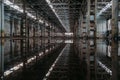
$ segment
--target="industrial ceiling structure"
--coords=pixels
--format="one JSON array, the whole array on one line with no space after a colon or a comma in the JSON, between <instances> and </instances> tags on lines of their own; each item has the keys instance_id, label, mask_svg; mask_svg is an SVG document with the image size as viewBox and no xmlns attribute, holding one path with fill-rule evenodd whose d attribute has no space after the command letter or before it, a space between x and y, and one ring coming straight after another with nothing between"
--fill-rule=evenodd
<instances>
[{"instance_id":1,"label":"industrial ceiling structure","mask_svg":"<svg viewBox=\"0 0 120 80\"><path fill-rule=\"evenodd\" d=\"M26 0L25 2L26 10L27 12L31 14L31 15L28 15L31 16L32 15L34 18L34 20L36 16L36 12L38 14L40 19L43 19L44 16L44 19L50 22L55 23L56 26L60 28L62 28L60 29L64 32L67 31L65 32L70 32L70 26L73 26L75 22L76 18L80 18L78 17L81 3L79 0L71 1L73 0L35 0L37 1L31 0ZM19 9L19 12L22 12L23 4L24 0L5 0L5 3L10 6L11 6L13 7L8 9L7 7L5 10L8 11L8 10L12 12L13 14L13 9L11 9L15 6L17 6L17 9ZM15 13L17 12L15 11L14 11Z\"/></svg>"},{"instance_id":2,"label":"industrial ceiling structure","mask_svg":"<svg viewBox=\"0 0 120 80\"><path fill-rule=\"evenodd\" d=\"M11 5L12 8L9 8L9 12L10 10L13 14L14 11L15 13L17 12L12 10L13 7L19 9L19 12L17 13L24 11L22 10L23 6L23 2L25 1L26 11L27 13L28 11L28 16L29 16L35 19L37 18L38 19L39 17L40 21L39 19L40 22L48 21L48 25L50 23L54 23L55 26L60 28L61 31L66 32L73 32L73 28L76 23L80 17L80 13L82 13L84 16L87 15L87 1L85 0L80 1L82 0L35 0L35 1L33 0L5 0L6 5ZM97 0L97 16L102 16L106 18L110 18L111 17L111 13L112 1L110 0ZM5 8L6 12L8 9L8 8ZM93 1L95 0L90 0Z\"/></svg>"},{"instance_id":3,"label":"industrial ceiling structure","mask_svg":"<svg viewBox=\"0 0 120 80\"><path fill-rule=\"evenodd\" d=\"M55 11L58 16L58 17L66 30L67 31L69 32L70 30L69 25L70 27L69 22L69 0L50 0L50 1L49 5L54 7L52 7L53 11L54 9ZM47 1L48 1L49 0L47 0Z\"/></svg>"},{"instance_id":4,"label":"industrial ceiling structure","mask_svg":"<svg viewBox=\"0 0 120 80\"><path fill-rule=\"evenodd\" d=\"M72 32L73 28L75 24L76 20L78 20L79 16L80 8L82 1L78 0L73 0L75 1L71 0L46 0L50 6L53 6L51 7L56 14L58 18L59 18L61 23L62 23L64 28L65 28L66 32Z\"/></svg>"}]
</instances>

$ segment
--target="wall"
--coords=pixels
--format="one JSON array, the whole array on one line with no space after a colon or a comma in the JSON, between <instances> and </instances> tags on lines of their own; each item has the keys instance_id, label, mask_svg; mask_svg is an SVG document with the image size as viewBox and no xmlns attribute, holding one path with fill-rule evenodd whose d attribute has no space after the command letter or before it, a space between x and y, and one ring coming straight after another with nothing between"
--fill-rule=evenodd
<instances>
[{"instance_id":1,"label":"wall","mask_svg":"<svg viewBox=\"0 0 120 80\"><path fill-rule=\"evenodd\" d=\"M5 24L4 25L5 35L8 36L10 35L10 20L9 15L8 17L5 13Z\"/></svg>"},{"instance_id":2,"label":"wall","mask_svg":"<svg viewBox=\"0 0 120 80\"><path fill-rule=\"evenodd\" d=\"M97 36L102 37L104 33L105 33L107 29L107 24L106 26L107 22L105 18L97 18L97 29L96 27L97 31Z\"/></svg>"}]
</instances>

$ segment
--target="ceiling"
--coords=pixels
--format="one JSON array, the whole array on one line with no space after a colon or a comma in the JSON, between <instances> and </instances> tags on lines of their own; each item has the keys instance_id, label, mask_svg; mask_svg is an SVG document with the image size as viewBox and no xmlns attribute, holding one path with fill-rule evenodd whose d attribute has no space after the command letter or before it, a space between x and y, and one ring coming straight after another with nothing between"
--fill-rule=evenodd
<instances>
[{"instance_id":1,"label":"ceiling","mask_svg":"<svg viewBox=\"0 0 120 80\"><path fill-rule=\"evenodd\" d=\"M75 1L71 0L50 0L50 4L48 4L53 6L53 8L57 14L58 16L59 19L60 17L61 23L62 23L64 28L65 28L67 32L71 32L71 30L72 32L71 27L74 26L75 20L78 18L80 17L78 17L81 3L81 0L73 0Z\"/></svg>"},{"instance_id":2,"label":"ceiling","mask_svg":"<svg viewBox=\"0 0 120 80\"><path fill-rule=\"evenodd\" d=\"M45 18L45 20L49 21L50 22L56 24L54 25L62 30L60 31L67 32L73 32L73 29L80 16L80 12L82 12L82 14L86 15L87 9L87 1L85 0L26 0L27 10L28 11L32 13L34 15L36 15L36 12L41 16ZM105 16L103 17L107 18L111 17L111 4L107 9L106 6L106 5L110 4L111 1L112 0L97 0L97 15L100 16ZM20 5L20 0L10 0L11 1L16 1L15 4ZM31 9L32 7L33 11ZM95 0L90 0L93 1ZM106 9L104 9L105 7ZM24 0L21 0L22 1Z\"/></svg>"},{"instance_id":3,"label":"ceiling","mask_svg":"<svg viewBox=\"0 0 120 80\"><path fill-rule=\"evenodd\" d=\"M65 31L70 32L69 18L69 0L50 0L50 4L48 4L53 6L53 8L57 14L59 19L60 19L62 24L63 24L63 27L67 30Z\"/></svg>"},{"instance_id":4,"label":"ceiling","mask_svg":"<svg viewBox=\"0 0 120 80\"><path fill-rule=\"evenodd\" d=\"M51 19L49 20L53 20L54 23L59 23L60 27L62 28L62 27L64 28L66 32L73 32L74 28L74 27L80 16L80 12L81 12L85 15L87 11L87 1L85 0L36 0L36 4L34 1L35 0L27 0L32 2L31 4L33 5L33 1L35 5L34 4L34 8L35 8L40 11L42 10L43 13L44 11L44 15L47 14L45 15ZM111 6L108 7L105 11L103 10L106 6L107 5L112 1L110 0L97 0L97 14L100 16L105 16L103 17L107 18L111 16ZM55 18L57 17L58 19Z\"/></svg>"}]
</instances>

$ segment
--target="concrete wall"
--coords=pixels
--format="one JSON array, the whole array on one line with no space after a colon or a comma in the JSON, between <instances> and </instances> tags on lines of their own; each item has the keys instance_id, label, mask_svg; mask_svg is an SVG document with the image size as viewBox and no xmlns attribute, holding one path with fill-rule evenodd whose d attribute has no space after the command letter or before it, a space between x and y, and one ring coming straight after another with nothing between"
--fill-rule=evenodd
<instances>
[{"instance_id":1,"label":"concrete wall","mask_svg":"<svg viewBox=\"0 0 120 80\"><path fill-rule=\"evenodd\" d=\"M100 41L97 41L97 57L101 58L102 57L107 55L107 51L106 53L107 49L106 51L107 47L107 46L104 42Z\"/></svg>"},{"instance_id":2,"label":"concrete wall","mask_svg":"<svg viewBox=\"0 0 120 80\"><path fill-rule=\"evenodd\" d=\"M107 24L106 26L107 22L105 18L98 18L97 21L97 29L96 27L97 31L97 36L102 37L105 32L107 29Z\"/></svg>"},{"instance_id":3,"label":"concrete wall","mask_svg":"<svg viewBox=\"0 0 120 80\"><path fill-rule=\"evenodd\" d=\"M5 22L4 27L5 35L8 36L10 35L10 19L5 13Z\"/></svg>"}]
</instances>

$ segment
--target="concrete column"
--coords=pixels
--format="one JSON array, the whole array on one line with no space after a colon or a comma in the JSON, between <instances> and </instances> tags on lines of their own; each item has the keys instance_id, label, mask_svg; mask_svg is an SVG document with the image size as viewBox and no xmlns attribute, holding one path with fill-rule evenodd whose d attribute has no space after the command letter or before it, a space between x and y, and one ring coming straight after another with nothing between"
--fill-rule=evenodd
<instances>
[{"instance_id":1,"label":"concrete column","mask_svg":"<svg viewBox=\"0 0 120 80\"><path fill-rule=\"evenodd\" d=\"M90 9L91 1L92 0L88 0L87 3L87 17L86 15L87 19L86 17L87 21L86 19L87 23L87 27L86 25L87 31L87 35L89 38L90 30L90 11L91 7Z\"/></svg>"},{"instance_id":2,"label":"concrete column","mask_svg":"<svg viewBox=\"0 0 120 80\"><path fill-rule=\"evenodd\" d=\"M94 39L95 51L94 57L95 56L94 58L96 59L94 59L95 63L94 62L95 66L94 64L95 70L95 80L97 80L97 74L96 76L97 70L97 44L96 40L97 36L97 0L95 0L95 12L94 10L95 14L94 20L95 22L95 34Z\"/></svg>"},{"instance_id":3,"label":"concrete column","mask_svg":"<svg viewBox=\"0 0 120 80\"><path fill-rule=\"evenodd\" d=\"M30 25L28 19L26 25L27 26L26 29L27 32L26 32L28 39L30 37L29 33Z\"/></svg>"},{"instance_id":4,"label":"concrete column","mask_svg":"<svg viewBox=\"0 0 120 80\"><path fill-rule=\"evenodd\" d=\"M87 12L86 21L87 25L86 23L87 27L86 25L87 31L87 35L89 38L90 30L90 11L91 7L90 9L91 1L92 0L88 0L87 3ZM87 80L91 79L90 78L90 52L89 51L90 47L88 45L87 56L87 72L88 70L87 76ZM89 45L89 40L88 43Z\"/></svg>"},{"instance_id":5,"label":"concrete column","mask_svg":"<svg viewBox=\"0 0 120 80\"><path fill-rule=\"evenodd\" d=\"M3 40L0 40L0 80L3 80L4 72L4 47Z\"/></svg>"},{"instance_id":6,"label":"concrete column","mask_svg":"<svg viewBox=\"0 0 120 80\"><path fill-rule=\"evenodd\" d=\"M118 0L112 0L112 20L111 24L112 28L112 37L117 37L118 35L118 11L119 7L118 4Z\"/></svg>"},{"instance_id":7,"label":"concrete column","mask_svg":"<svg viewBox=\"0 0 120 80\"><path fill-rule=\"evenodd\" d=\"M4 32L5 34L4 29L4 6L3 1L5 0L0 0L0 36L3 37L4 37Z\"/></svg>"},{"instance_id":8,"label":"concrete column","mask_svg":"<svg viewBox=\"0 0 120 80\"><path fill-rule=\"evenodd\" d=\"M95 24L95 36L94 36L96 40L97 34L97 0L95 0L95 12L94 10L95 14L94 20ZM95 43L96 43L96 42L95 41Z\"/></svg>"},{"instance_id":9,"label":"concrete column","mask_svg":"<svg viewBox=\"0 0 120 80\"><path fill-rule=\"evenodd\" d=\"M111 24L112 28L112 48L111 52L112 58L112 80L119 80L118 77L118 70L119 72L118 67L118 41L116 41L116 40L118 36L118 12L119 8L118 4L119 2L118 1L120 0L112 0L112 20Z\"/></svg>"},{"instance_id":10,"label":"concrete column","mask_svg":"<svg viewBox=\"0 0 120 80\"><path fill-rule=\"evenodd\" d=\"M27 32L27 25L26 21L27 23L26 18L26 1L24 0L22 0L23 13L23 14L21 22L21 35L22 37L26 37L27 35L26 36Z\"/></svg>"},{"instance_id":11,"label":"concrete column","mask_svg":"<svg viewBox=\"0 0 120 80\"><path fill-rule=\"evenodd\" d=\"M4 46L3 42L4 44L4 39L1 39L0 42L0 80L3 80L4 70ZM3 1L5 0L0 0L0 37L4 37L4 6Z\"/></svg>"}]
</instances>

